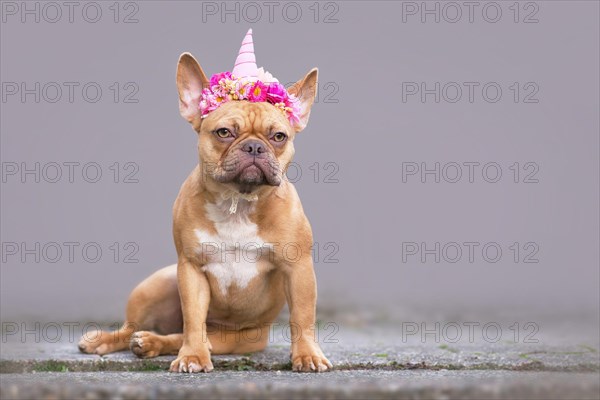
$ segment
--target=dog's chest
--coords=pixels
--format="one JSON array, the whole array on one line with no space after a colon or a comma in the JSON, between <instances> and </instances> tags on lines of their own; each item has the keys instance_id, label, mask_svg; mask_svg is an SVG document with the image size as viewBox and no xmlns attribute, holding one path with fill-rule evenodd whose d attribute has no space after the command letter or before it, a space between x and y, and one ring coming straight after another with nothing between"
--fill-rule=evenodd
<instances>
[{"instance_id":1,"label":"dog's chest","mask_svg":"<svg viewBox=\"0 0 600 400\"><path fill-rule=\"evenodd\" d=\"M259 264L269 250L269 246L258 236L258 226L250 220L249 215L253 207L252 203L242 200L234 214L229 212L229 203L225 201L217 204L206 204L206 216L215 226L216 234L197 229L195 231L199 246L198 251L206 262L202 269L209 273L218 283L221 294L226 295L232 284L241 289L246 288L251 281L259 275Z\"/></svg>"}]
</instances>

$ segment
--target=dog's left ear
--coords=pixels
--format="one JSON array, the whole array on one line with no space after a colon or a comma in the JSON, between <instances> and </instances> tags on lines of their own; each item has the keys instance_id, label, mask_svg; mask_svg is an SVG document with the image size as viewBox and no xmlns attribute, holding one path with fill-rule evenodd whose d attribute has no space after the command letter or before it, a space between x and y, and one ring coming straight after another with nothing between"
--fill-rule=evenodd
<instances>
[{"instance_id":1,"label":"dog's left ear","mask_svg":"<svg viewBox=\"0 0 600 400\"><path fill-rule=\"evenodd\" d=\"M288 93L295 95L298 99L301 112L300 115L300 120L294 126L296 132L302 131L306 126L308 122L312 105L317 94L318 72L318 68L313 68L305 77L288 88Z\"/></svg>"},{"instance_id":2,"label":"dog's left ear","mask_svg":"<svg viewBox=\"0 0 600 400\"><path fill-rule=\"evenodd\" d=\"M200 65L192 55L186 52L181 55L178 62L176 80L179 96L179 107L181 116L183 117L195 127L199 126L201 119L201 114L199 110L199 103L203 88L208 86L208 80Z\"/></svg>"}]
</instances>

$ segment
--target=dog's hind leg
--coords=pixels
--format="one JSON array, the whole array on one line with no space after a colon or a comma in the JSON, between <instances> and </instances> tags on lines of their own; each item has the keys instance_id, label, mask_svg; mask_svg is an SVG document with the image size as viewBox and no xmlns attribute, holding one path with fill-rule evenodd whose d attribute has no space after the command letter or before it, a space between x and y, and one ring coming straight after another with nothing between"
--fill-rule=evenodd
<instances>
[{"instance_id":1,"label":"dog's hind leg","mask_svg":"<svg viewBox=\"0 0 600 400\"><path fill-rule=\"evenodd\" d=\"M176 276L176 265L171 265L156 272L144 280L132 292L127 303L126 322L119 330L113 332L107 331L97 331L89 332L83 335L79 343L79 350L85 353L102 355L130 348L130 341L134 333L139 332L138 339L142 336L140 331L155 331L167 336L151 334L155 336L167 337L164 342L156 342L163 348L170 353L172 347L176 346L178 350L181 345L177 346L177 340L170 335L182 332L182 316ZM143 352L148 358L157 355L153 350L149 352Z\"/></svg>"},{"instance_id":2,"label":"dog's hind leg","mask_svg":"<svg viewBox=\"0 0 600 400\"><path fill-rule=\"evenodd\" d=\"M138 331L131 336L130 347L131 351L137 356L141 358L150 358L162 355L177 355L183 343L183 334L177 333L166 335L162 335L148 331Z\"/></svg>"},{"instance_id":3,"label":"dog's hind leg","mask_svg":"<svg viewBox=\"0 0 600 400\"><path fill-rule=\"evenodd\" d=\"M129 346L131 335L135 332L134 325L126 322L118 331L108 331L98 330L86 332L79 341L78 346L80 351L84 353L102 355L127 349Z\"/></svg>"},{"instance_id":4,"label":"dog's hind leg","mask_svg":"<svg viewBox=\"0 0 600 400\"><path fill-rule=\"evenodd\" d=\"M268 333L269 329L253 328L249 328L238 331L228 331L216 329L208 331L206 339L210 350L212 354L241 354L265 350L269 338ZM130 350L140 358L150 358L162 355L177 355L183 343L183 334L179 333L163 335L148 331L137 331L131 337Z\"/></svg>"}]
</instances>

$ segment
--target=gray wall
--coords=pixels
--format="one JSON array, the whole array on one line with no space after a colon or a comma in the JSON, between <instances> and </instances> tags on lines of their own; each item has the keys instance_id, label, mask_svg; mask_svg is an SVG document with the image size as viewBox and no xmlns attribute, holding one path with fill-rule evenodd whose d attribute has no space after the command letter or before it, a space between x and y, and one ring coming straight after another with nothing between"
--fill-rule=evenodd
<instances>
[{"instance_id":1,"label":"gray wall","mask_svg":"<svg viewBox=\"0 0 600 400\"><path fill-rule=\"evenodd\" d=\"M229 1L228 8L240 7L238 15L210 14L221 2L139 1L121 5L118 24L109 1L98 3L103 16L94 24L95 7L78 4L69 23L69 9L62 5L62 16L53 24L57 11L45 3L27 2L29 8L39 5L40 23L30 14L22 23L22 2L3 2L1 34L1 102L2 218L1 319L23 318L68 319L121 319L128 291L156 268L174 262L176 256L171 237L171 208L181 183L197 161L195 134L178 113L174 73L179 53L192 51L208 74L231 69L245 31L252 26L258 62L285 83L298 79L314 65L320 68L320 95L307 129L296 138L296 160L303 173L297 185L321 251L316 266L322 303L340 307L363 303L394 310L418 304L421 308L459 313L470 308L531 310L532 314L557 310L598 310L599 174L598 2L542 1L521 6L517 24L511 2L477 3L470 23L466 6L455 23L456 8L428 1L427 8L440 7L440 23L431 15L411 14L422 2L322 2L316 23L313 2L297 3L303 12L297 23L295 7L278 2L270 22L269 9L260 1L262 16L253 22L256 10ZM439 242L439 264L433 254L411 254L413 242L431 249ZM10 94L23 82L31 89L39 81L39 104L33 95ZM431 89L439 82L439 103L433 95L409 94L423 82ZM440 182L432 175L409 174L415 166L433 169L439 162ZM33 169L40 162L40 183L34 175L11 174L15 166ZM487 261L482 254L483 246L495 242L503 254L495 263L495 245L487 245ZM21 246L33 247L40 244L39 262ZM479 243L470 262L466 241ZM66 242L79 242L71 261ZM47 262L56 257L53 241L64 251L55 263ZM66 82L77 82L71 103ZM468 175L470 162L478 162L471 183ZM471 103L466 82L476 82ZM102 249L102 257L93 263L95 245ZM96 85L102 89L102 97L93 104ZM54 184L56 167L62 165L62 177ZM57 85L62 87L62 97L53 104ZM69 162L78 162L70 183ZM132 263L124 262L126 255L137 248ZM514 183L514 163L519 163L518 183ZM456 244L460 246L463 256L455 263ZM103 177L94 184L95 172L99 165ZM138 23L122 23L131 12ZM461 166L462 178L455 184L456 167ZM497 86L503 91L500 100L493 102ZM456 86L462 88L462 97L455 102ZM138 182L124 182L131 171ZM518 242L518 259L509 247ZM319 162L320 175L315 179L314 164ZM503 15L495 22L496 3ZM121 172L115 184L114 163ZM120 88L118 102L115 97L115 81ZM89 82L87 100L81 90ZM87 242L88 261L81 254ZM499 167L503 176L492 182ZM120 248L116 261L112 244ZM516 102L514 81L520 89Z\"/></svg>"}]
</instances>

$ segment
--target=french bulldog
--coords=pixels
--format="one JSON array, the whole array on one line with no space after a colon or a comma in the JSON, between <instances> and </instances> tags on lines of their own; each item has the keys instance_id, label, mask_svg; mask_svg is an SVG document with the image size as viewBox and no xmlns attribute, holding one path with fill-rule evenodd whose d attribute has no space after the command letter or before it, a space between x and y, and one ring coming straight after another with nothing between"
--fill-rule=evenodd
<instances>
[{"instance_id":1,"label":"french bulldog","mask_svg":"<svg viewBox=\"0 0 600 400\"><path fill-rule=\"evenodd\" d=\"M177 263L158 270L139 284L131 293L126 307L126 323L116 332L101 331L89 332L78 343L81 352L101 355L130 348L138 357L147 358L163 355L178 355L169 368L173 372L208 372L214 369L210 354L237 354L264 350L268 341L270 328L287 301L290 313L291 359L293 371L327 371L333 367L316 341L315 326L317 290L311 250L313 243L311 228L294 185L286 179L285 172L293 157L295 135L306 127L317 90L317 68L313 69L303 78L286 90L297 99L301 111L298 122L293 125L280 109L267 102L231 101L203 116L198 107L202 92L210 83L200 65L190 53L183 53L179 59L176 76L180 113L198 134L199 163L183 184L173 207L173 235L178 258Z\"/></svg>"}]
</instances>

